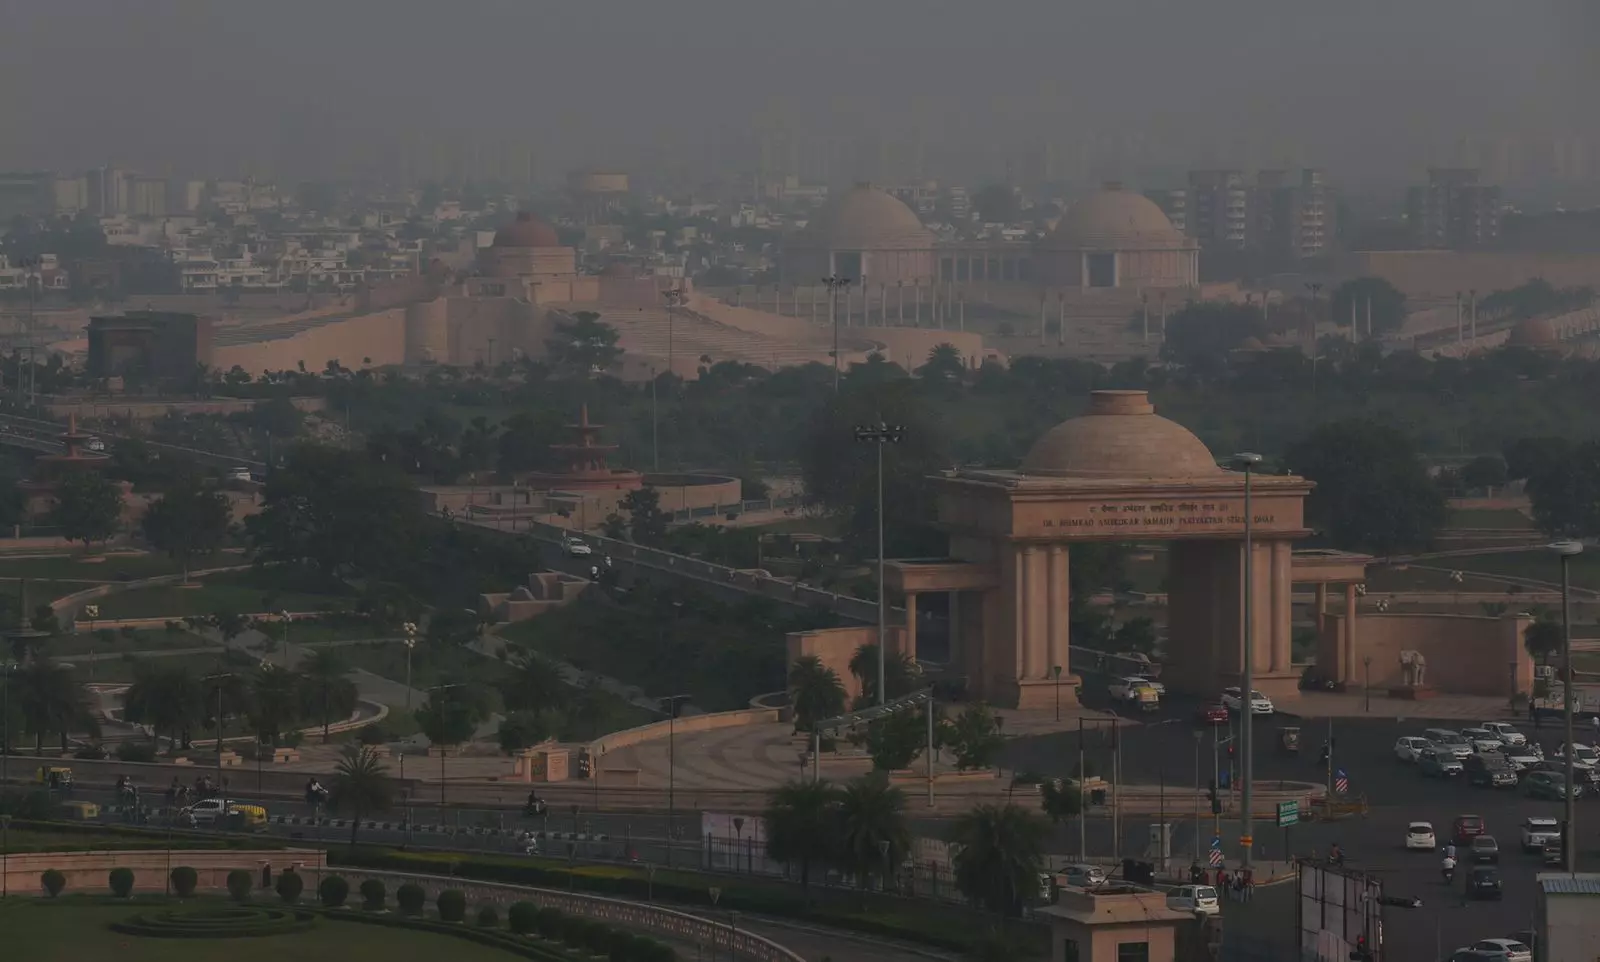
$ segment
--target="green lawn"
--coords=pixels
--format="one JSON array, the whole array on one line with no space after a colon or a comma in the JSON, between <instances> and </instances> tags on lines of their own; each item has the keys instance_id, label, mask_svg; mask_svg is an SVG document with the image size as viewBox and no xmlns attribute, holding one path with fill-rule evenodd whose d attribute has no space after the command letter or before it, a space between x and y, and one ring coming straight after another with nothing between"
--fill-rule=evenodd
<instances>
[{"instance_id":1,"label":"green lawn","mask_svg":"<svg viewBox=\"0 0 1600 962\"><path fill-rule=\"evenodd\" d=\"M132 681L138 661L148 661L164 669L186 668L198 675L204 675L216 671L222 649L218 648L216 654L203 654L160 656L148 656L130 655L122 658L92 662L76 662L78 677L85 682L110 683L123 683ZM229 665L230 670L238 666Z\"/></svg>"},{"instance_id":2,"label":"green lawn","mask_svg":"<svg viewBox=\"0 0 1600 962\"><path fill-rule=\"evenodd\" d=\"M109 596L99 601L101 618L180 618L190 615L210 615L224 612L243 613L283 610L306 612L346 610L353 604L353 596L348 593L317 593L280 584L265 571L245 570L219 574L203 580L195 587L162 586L138 589Z\"/></svg>"},{"instance_id":3,"label":"green lawn","mask_svg":"<svg viewBox=\"0 0 1600 962\"><path fill-rule=\"evenodd\" d=\"M47 578L61 580L108 581L131 580L176 573L180 570L167 556L158 554L118 554L97 556L101 560L88 561L81 552L67 554L26 558L0 558L0 578ZM191 567L196 570L244 563L239 554L219 553L213 557L196 560Z\"/></svg>"},{"instance_id":4,"label":"green lawn","mask_svg":"<svg viewBox=\"0 0 1600 962\"><path fill-rule=\"evenodd\" d=\"M58 904L24 903L9 907L0 917L0 927L5 930L8 957L33 962L79 962L86 959L114 959L120 962L259 962L347 962L351 959L380 959L384 962L436 962L440 959L509 960L520 956L446 935L324 918L308 932L240 939L146 938L115 933L107 926L153 904L149 900L125 907L85 898L80 901L66 896Z\"/></svg>"},{"instance_id":5,"label":"green lawn","mask_svg":"<svg viewBox=\"0 0 1600 962\"><path fill-rule=\"evenodd\" d=\"M1536 528L1532 520L1523 512L1513 509L1462 509L1449 511L1445 525L1446 529L1495 529L1511 531L1525 530L1530 534L1536 533Z\"/></svg>"},{"instance_id":6,"label":"green lawn","mask_svg":"<svg viewBox=\"0 0 1600 962\"><path fill-rule=\"evenodd\" d=\"M120 630L115 631L113 640L109 644L87 631L59 635L50 641L43 651L52 658L63 658L86 653L141 652L215 647L214 643L185 629L170 631L163 629L145 629L126 633Z\"/></svg>"}]
</instances>

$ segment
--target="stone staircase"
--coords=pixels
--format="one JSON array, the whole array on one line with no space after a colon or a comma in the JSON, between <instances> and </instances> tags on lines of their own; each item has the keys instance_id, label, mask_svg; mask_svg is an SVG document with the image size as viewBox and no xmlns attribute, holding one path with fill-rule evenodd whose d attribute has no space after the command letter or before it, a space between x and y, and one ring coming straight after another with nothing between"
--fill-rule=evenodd
<instances>
[{"instance_id":1,"label":"stone staircase","mask_svg":"<svg viewBox=\"0 0 1600 962\"><path fill-rule=\"evenodd\" d=\"M803 340L778 338L722 324L688 311L680 311L672 319L664 308L599 307L595 308L603 322L615 328L620 333L620 345L627 353L665 359L669 350L669 323L671 352L676 359L709 357L713 363L731 360L773 368L816 362L830 364L831 333L819 328L814 338Z\"/></svg>"}]
</instances>

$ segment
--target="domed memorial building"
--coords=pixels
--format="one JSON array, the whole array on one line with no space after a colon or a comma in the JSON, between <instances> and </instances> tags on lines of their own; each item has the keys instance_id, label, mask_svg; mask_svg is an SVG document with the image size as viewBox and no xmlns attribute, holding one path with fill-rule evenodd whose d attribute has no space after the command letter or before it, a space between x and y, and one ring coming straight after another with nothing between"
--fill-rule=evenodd
<instances>
[{"instance_id":1,"label":"domed memorial building","mask_svg":"<svg viewBox=\"0 0 1600 962\"><path fill-rule=\"evenodd\" d=\"M1176 229L1155 202L1114 182L1069 207L1049 235L1039 243L1035 257L1040 283L1052 288L1172 289L1198 285L1199 244Z\"/></svg>"},{"instance_id":2,"label":"domed memorial building","mask_svg":"<svg viewBox=\"0 0 1600 962\"><path fill-rule=\"evenodd\" d=\"M905 203L877 188L862 182L823 207L785 247L784 274L796 283L814 283L816 278L833 275L844 276L859 284L915 285L932 281L936 273L935 237Z\"/></svg>"}]
</instances>

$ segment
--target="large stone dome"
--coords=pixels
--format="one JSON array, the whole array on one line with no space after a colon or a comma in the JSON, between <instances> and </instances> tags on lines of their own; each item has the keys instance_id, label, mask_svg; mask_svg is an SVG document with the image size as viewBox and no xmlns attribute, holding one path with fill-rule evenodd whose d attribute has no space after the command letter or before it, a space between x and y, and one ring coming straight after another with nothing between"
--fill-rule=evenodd
<instances>
[{"instance_id":1,"label":"large stone dome","mask_svg":"<svg viewBox=\"0 0 1600 962\"><path fill-rule=\"evenodd\" d=\"M1059 424L1037 440L1022 462L1021 473L1034 476L1087 479L1181 479L1208 478L1225 473L1205 445L1191 432L1174 422L1156 415L1145 391L1094 391L1087 414Z\"/></svg>"},{"instance_id":2,"label":"large stone dome","mask_svg":"<svg viewBox=\"0 0 1600 962\"><path fill-rule=\"evenodd\" d=\"M1154 202L1138 193L1126 190L1119 184L1108 185L1069 207L1045 242L1045 246L1056 249L1101 251L1138 250L1177 250L1191 247L1190 240L1174 228L1167 216Z\"/></svg>"},{"instance_id":3,"label":"large stone dome","mask_svg":"<svg viewBox=\"0 0 1600 962\"><path fill-rule=\"evenodd\" d=\"M502 248L540 248L561 246L559 238L555 229L529 212L523 211L517 214L514 221L500 228L493 239L492 246Z\"/></svg>"},{"instance_id":4,"label":"large stone dome","mask_svg":"<svg viewBox=\"0 0 1600 962\"><path fill-rule=\"evenodd\" d=\"M935 238L908 206L890 194L866 184L858 184L825 207L808 225L805 232L810 245L835 250L915 250L932 248Z\"/></svg>"}]
</instances>

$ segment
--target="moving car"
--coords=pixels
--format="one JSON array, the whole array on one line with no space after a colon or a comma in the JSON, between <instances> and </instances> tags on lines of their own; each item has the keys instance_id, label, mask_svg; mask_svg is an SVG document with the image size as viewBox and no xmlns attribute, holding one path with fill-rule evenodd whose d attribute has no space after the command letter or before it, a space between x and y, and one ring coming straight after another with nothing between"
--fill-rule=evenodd
<instances>
[{"instance_id":1,"label":"moving car","mask_svg":"<svg viewBox=\"0 0 1600 962\"><path fill-rule=\"evenodd\" d=\"M591 546L581 539L573 536L567 536L562 539L561 546L565 553L570 557L587 557L593 555L593 550Z\"/></svg>"},{"instance_id":2,"label":"moving car","mask_svg":"<svg viewBox=\"0 0 1600 962\"><path fill-rule=\"evenodd\" d=\"M1499 752L1505 747L1505 743L1490 730L1482 728L1467 728L1459 732L1476 753L1488 753Z\"/></svg>"},{"instance_id":3,"label":"moving car","mask_svg":"<svg viewBox=\"0 0 1600 962\"><path fill-rule=\"evenodd\" d=\"M240 465L236 465L229 469L226 479L230 481L243 482L247 482L252 480L251 472L248 466Z\"/></svg>"},{"instance_id":4,"label":"moving car","mask_svg":"<svg viewBox=\"0 0 1600 962\"><path fill-rule=\"evenodd\" d=\"M1404 845L1407 850L1433 851L1437 846L1436 836L1432 824L1424 821L1410 823L1407 828Z\"/></svg>"},{"instance_id":5,"label":"moving car","mask_svg":"<svg viewBox=\"0 0 1600 962\"><path fill-rule=\"evenodd\" d=\"M1473 752L1472 746L1460 733L1453 730L1436 728L1425 730L1422 735L1436 746L1453 754L1458 760L1463 761Z\"/></svg>"},{"instance_id":6,"label":"moving car","mask_svg":"<svg viewBox=\"0 0 1600 962\"><path fill-rule=\"evenodd\" d=\"M94 436L90 436L86 441L84 446L88 451L100 453L106 451L106 445L102 438Z\"/></svg>"},{"instance_id":7,"label":"moving car","mask_svg":"<svg viewBox=\"0 0 1600 962\"><path fill-rule=\"evenodd\" d=\"M1569 795L1569 789L1562 773L1540 770L1529 772L1522 780L1523 790L1529 798L1562 801ZM1574 799L1583 795L1582 784L1573 784L1570 788L1570 794Z\"/></svg>"},{"instance_id":8,"label":"moving car","mask_svg":"<svg viewBox=\"0 0 1600 962\"><path fill-rule=\"evenodd\" d=\"M1533 957L1531 948L1525 943L1511 939L1496 938L1479 941L1468 947L1473 951L1480 953L1484 959L1493 959L1497 962L1532 962Z\"/></svg>"},{"instance_id":9,"label":"moving car","mask_svg":"<svg viewBox=\"0 0 1600 962\"><path fill-rule=\"evenodd\" d=\"M1499 860L1499 849L1497 841L1490 835L1479 835L1473 839L1468 848L1468 853L1473 862L1488 864L1497 864Z\"/></svg>"},{"instance_id":10,"label":"moving car","mask_svg":"<svg viewBox=\"0 0 1600 962\"><path fill-rule=\"evenodd\" d=\"M1394 752L1397 759L1402 762L1409 763L1416 763L1422 751L1430 747L1431 743L1425 738L1418 736L1401 736L1394 745Z\"/></svg>"},{"instance_id":11,"label":"moving car","mask_svg":"<svg viewBox=\"0 0 1600 962\"><path fill-rule=\"evenodd\" d=\"M1456 844L1466 844L1476 837L1486 833L1486 823L1482 816L1466 814L1457 816L1453 823L1452 836Z\"/></svg>"},{"instance_id":12,"label":"moving car","mask_svg":"<svg viewBox=\"0 0 1600 962\"><path fill-rule=\"evenodd\" d=\"M1204 704L1197 710L1196 717L1197 723L1210 725L1225 724L1229 721L1229 711L1226 706L1219 703Z\"/></svg>"},{"instance_id":13,"label":"moving car","mask_svg":"<svg viewBox=\"0 0 1600 962\"><path fill-rule=\"evenodd\" d=\"M180 815L185 816L188 822L195 825L208 825L215 824L223 820L235 806L234 802L220 798L210 798L200 800L181 810Z\"/></svg>"},{"instance_id":14,"label":"moving car","mask_svg":"<svg viewBox=\"0 0 1600 962\"><path fill-rule=\"evenodd\" d=\"M1464 772L1463 763L1451 754L1436 747L1431 746L1421 752L1417 763L1419 772L1424 776L1437 777L1448 777L1460 775Z\"/></svg>"},{"instance_id":15,"label":"moving car","mask_svg":"<svg viewBox=\"0 0 1600 962\"><path fill-rule=\"evenodd\" d=\"M1216 889L1207 885L1182 885L1170 890L1167 897L1167 908L1176 911L1184 911L1212 915L1217 915L1221 911Z\"/></svg>"},{"instance_id":16,"label":"moving car","mask_svg":"<svg viewBox=\"0 0 1600 962\"><path fill-rule=\"evenodd\" d=\"M1149 675L1141 674L1130 676L1130 679L1136 680L1139 686L1152 688L1157 692L1158 696L1164 697L1167 692L1164 685L1153 677Z\"/></svg>"},{"instance_id":17,"label":"moving car","mask_svg":"<svg viewBox=\"0 0 1600 962\"><path fill-rule=\"evenodd\" d=\"M1272 702L1261 692L1253 690L1250 695L1250 710L1253 715L1273 715L1275 710ZM1237 712L1242 710L1243 704L1241 689L1236 686L1224 689L1220 699L1221 703L1231 711Z\"/></svg>"},{"instance_id":18,"label":"moving car","mask_svg":"<svg viewBox=\"0 0 1600 962\"><path fill-rule=\"evenodd\" d=\"M1138 689L1149 685L1149 680L1141 676L1134 676L1130 675L1113 679L1108 685L1107 691L1111 697L1124 700L1134 699Z\"/></svg>"},{"instance_id":19,"label":"moving car","mask_svg":"<svg viewBox=\"0 0 1600 962\"><path fill-rule=\"evenodd\" d=\"M1546 843L1552 840L1559 842L1560 830L1558 821L1554 818L1538 817L1529 817L1523 822L1521 846L1524 852L1531 854L1542 852Z\"/></svg>"},{"instance_id":20,"label":"moving car","mask_svg":"<svg viewBox=\"0 0 1600 962\"><path fill-rule=\"evenodd\" d=\"M1496 867L1480 865L1473 867L1467 874L1466 893L1470 899L1502 899L1502 879Z\"/></svg>"},{"instance_id":21,"label":"moving car","mask_svg":"<svg viewBox=\"0 0 1600 962\"><path fill-rule=\"evenodd\" d=\"M1479 727L1491 732L1505 744L1514 747L1522 747L1527 745L1528 741L1525 735L1516 730L1510 723L1502 721L1490 721L1482 723Z\"/></svg>"},{"instance_id":22,"label":"moving car","mask_svg":"<svg viewBox=\"0 0 1600 962\"><path fill-rule=\"evenodd\" d=\"M1067 885L1085 888L1093 888L1106 884L1107 877L1103 870L1097 866L1086 864L1074 864L1066 867L1060 874Z\"/></svg>"},{"instance_id":23,"label":"moving car","mask_svg":"<svg viewBox=\"0 0 1600 962\"><path fill-rule=\"evenodd\" d=\"M1468 784L1486 787L1514 787L1518 781L1516 773L1508 761L1497 752L1479 752L1469 756L1464 764L1464 768Z\"/></svg>"}]
</instances>

